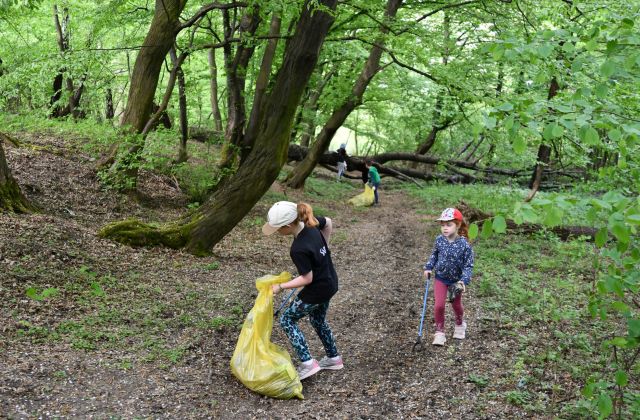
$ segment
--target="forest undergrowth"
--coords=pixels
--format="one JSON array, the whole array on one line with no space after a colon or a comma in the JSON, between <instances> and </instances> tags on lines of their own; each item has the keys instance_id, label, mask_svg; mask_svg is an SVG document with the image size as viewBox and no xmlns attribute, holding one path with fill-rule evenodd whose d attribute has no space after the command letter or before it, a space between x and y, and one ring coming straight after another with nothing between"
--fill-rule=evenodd
<instances>
[{"instance_id":1,"label":"forest undergrowth","mask_svg":"<svg viewBox=\"0 0 640 420\"><path fill-rule=\"evenodd\" d=\"M198 205L171 172L162 170L166 162L159 159L143 171L138 195L121 195L104 187L92 168L101 146L96 138L74 137L51 132L21 132L18 128L12 132L24 147L6 146L9 163L26 196L42 210L30 216L0 215L0 323L0 411L11 417L70 416L175 417L234 416L329 417L338 406L343 416L445 418L582 418L591 416L598 399L589 398L587 384L598 382L611 369L610 354L602 343L625 328L621 319L611 316L605 319L591 317L587 306L595 284L594 245L583 238L565 242L546 232L528 236L507 234L475 239L474 246L477 260L474 277L465 300L470 335L463 343L450 338L443 349L428 347L424 353L410 353L417 333L424 284L420 266L427 257L438 229L433 220L442 208L456 204L462 197L468 204L491 211L505 211L524 192L508 187L430 185L418 190L384 179L380 207L354 210L345 201L360 192L360 180L336 182L333 174L321 169L308 182L305 192L289 191L275 185L233 231L205 258L163 248L131 248L96 237L96 231L105 223L134 216L150 222L168 221ZM231 376L228 365L240 327L256 296L254 280L261 275L294 269L287 257L288 239L262 236L260 230L270 203L283 199L310 202L319 213L333 218L337 227L331 242L341 287L328 316L347 366L342 372L324 372L304 382L305 401L268 400L245 389ZM206 167L206 143L194 146L194 172ZM273 341L288 348L284 335L275 327ZM321 347L305 324L313 350L318 352ZM426 341L434 330L429 309ZM638 389L637 376L629 378L630 389Z\"/></svg>"}]
</instances>

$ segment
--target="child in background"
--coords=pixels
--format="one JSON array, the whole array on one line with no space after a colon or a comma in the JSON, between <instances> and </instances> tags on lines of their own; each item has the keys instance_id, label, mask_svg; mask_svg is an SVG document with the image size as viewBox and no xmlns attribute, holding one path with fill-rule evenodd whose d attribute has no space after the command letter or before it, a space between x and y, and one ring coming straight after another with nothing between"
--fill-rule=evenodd
<instances>
[{"instance_id":1,"label":"child in background","mask_svg":"<svg viewBox=\"0 0 640 420\"><path fill-rule=\"evenodd\" d=\"M337 181L340 181L342 176L347 169L347 164L346 160L347 156L346 149L346 144L341 144L339 149L337 151L338 155L337 164L338 172L337 177Z\"/></svg>"},{"instance_id":2,"label":"child in background","mask_svg":"<svg viewBox=\"0 0 640 420\"><path fill-rule=\"evenodd\" d=\"M432 253L424 268L425 276L435 274L434 289L435 303L434 307L435 331L433 345L443 346L446 340L444 331L445 313L445 300L448 296L455 314L455 326L453 338L458 339L464 339L467 325L463 318L464 310L462 303L462 295L471 279L474 262L473 250L466 238L468 229L461 212L454 208L446 208L439 218L442 234L437 236L435 242Z\"/></svg>"},{"instance_id":3,"label":"child in background","mask_svg":"<svg viewBox=\"0 0 640 420\"><path fill-rule=\"evenodd\" d=\"M366 160L365 164L368 170L368 182L371 186L374 191L374 201L373 205L379 205L379 197L378 193L380 182L380 176L376 168L371 160Z\"/></svg>"}]
</instances>

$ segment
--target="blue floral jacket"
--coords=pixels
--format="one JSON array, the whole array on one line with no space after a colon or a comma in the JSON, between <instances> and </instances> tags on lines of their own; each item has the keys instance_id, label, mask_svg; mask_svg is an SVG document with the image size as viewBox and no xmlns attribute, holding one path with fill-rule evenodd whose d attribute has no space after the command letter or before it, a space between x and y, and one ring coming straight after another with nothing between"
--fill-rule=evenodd
<instances>
[{"instance_id":1,"label":"blue floral jacket","mask_svg":"<svg viewBox=\"0 0 640 420\"><path fill-rule=\"evenodd\" d=\"M448 285L455 283L462 280L466 286L471 280L472 272L474 264L474 256L473 251L470 245L464 237L458 237L453 242L449 242L443 235L438 235L435 241L433 251L429 259L424 266L424 270L432 270L436 278Z\"/></svg>"}]
</instances>

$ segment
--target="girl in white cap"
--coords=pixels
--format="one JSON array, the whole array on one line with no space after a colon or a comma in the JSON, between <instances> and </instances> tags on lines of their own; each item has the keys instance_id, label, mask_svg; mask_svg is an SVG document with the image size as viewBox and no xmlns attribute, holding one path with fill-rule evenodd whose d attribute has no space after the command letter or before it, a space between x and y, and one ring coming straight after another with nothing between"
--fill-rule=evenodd
<instances>
[{"instance_id":1,"label":"girl in white cap","mask_svg":"<svg viewBox=\"0 0 640 420\"><path fill-rule=\"evenodd\" d=\"M470 283L474 262L474 257L472 248L466 238L468 230L461 212L454 208L446 208L439 218L442 235L437 235L431 256L424 266L425 277L435 273L434 291L435 303L434 307L435 333L433 345L443 346L446 340L444 331L445 313L445 298L451 302L456 317L453 338L458 339L464 339L467 325L463 318L464 310L461 299L466 285Z\"/></svg>"},{"instance_id":2,"label":"girl in white cap","mask_svg":"<svg viewBox=\"0 0 640 420\"><path fill-rule=\"evenodd\" d=\"M322 369L338 370L343 368L342 359L337 350L332 332L326 321L326 315L330 300L338 289L338 278L331 257L331 253L327 244L332 230L331 219L323 217L314 217L311 206L305 203L296 204L288 201L282 201L274 204L268 212L267 222L262 229L264 234L269 235L277 231L280 235L293 235L294 239L290 251L290 255L299 273L298 277L284 283L273 285L274 294L286 289L303 287L290 306L285 310L280 318L280 324L302 363L298 368L298 373L301 380L313 375ZM322 341L326 354L319 362L312 357L302 332L296 322L308 314L311 324Z\"/></svg>"}]
</instances>

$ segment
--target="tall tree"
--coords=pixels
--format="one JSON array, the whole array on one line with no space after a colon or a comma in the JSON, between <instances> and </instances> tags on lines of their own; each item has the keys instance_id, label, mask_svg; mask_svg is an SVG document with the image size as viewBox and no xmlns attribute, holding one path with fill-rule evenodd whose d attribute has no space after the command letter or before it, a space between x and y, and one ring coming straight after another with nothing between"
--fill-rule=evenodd
<instances>
[{"instance_id":1,"label":"tall tree","mask_svg":"<svg viewBox=\"0 0 640 420\"><path fill-rule=\"evenodd\" d=\"M257 136L261 120L264 115L264 100L266 96L266 92L278 41L277 37L280 33L281 18L278 13L274 12L271 22L269 32L269 40L267 45L256 81L253 103L249 120L243 137L240 143L241 151L241 161L244 161L253 147Z\"/></svg>"},{"instance_id":2,"label":"tall tree","mask_svg":"<svg viewBox=\"0 0 640 420\"><path fill-rule=\"evenodd\" d=\"M246 79L246 70L255 50L255 44L246 42L246 38L254 35L261 21L259 8L256 4L252 9L247 11L241 19L239 27L240 39L245 41L239 44L234 54L231 42L235 29L235 25L230 18L228 10L223 10L224 38L225 42L223 47L227 85L227 107L228 113L225 134L225 139L220 166L225 169L235 162L240 144L243 138L246 121L246 106L244 94Z\"/></svg>"},{"instance_id":3,"label":"tall tree","mask_svg":"<svg viewBox=\"0 0 640 420\"><path fill-rule=\"evenodd\" d=\"M187 102L186 93L186 85L184 73L182 69L182 65L177 67L176 72L178 86L179 102L179 111L180 133L180 142L177 160L178 163L184 162L188 159L187 149L188 131L189 133L188 122ZM170 51L171 60L173 65L176 66L178 58L174 47Z\"/></svg>"},{"instance_id":4,"label":"tall tree","mask_svg":"<svg viewBox=\"0 0 640 420\"><path fill-rule=\"evenodd\" d=\"M142 132L151 114L154 97L164 59L174 43L176 36L181 29L179 17L186 4L187 0L156 0L155 4L154 15L147 34L135 62L128 95L128 99L122 119L121 125L130 127L136 133Z\"/></svg>"},{"instance_id":5,"label":"tall tree","mask_svg":"<svg viewBox=\"0 0 640 420\"><path fill-rule=\"evenodd\" d=\"M287 44L285 55L272 90L265 104L266 113L261 122L254 146L244 163L239 168L236 174L202 206L196 212L185 219L160 228L146 225L136 221L128 221L107 225L100 234L130 244L140 245L161 244L173 247L186 246L189 251L196 254L208 253L248 212L274 182L286 160L293 118L305 87L315 67L322 43L334 18L332 14L338 0L306 0L294 34Z\"/></svg>"},{"instance_id":6,"label":"tall tree","mask_svg":"<svg viewBox=\"0 0 640 420\"><path fill-rule=\"evenodd\" d=\"M222 120L218 97L218 90L216 54L216 50L213 48L208 48L208 58L210 74L210 100L212 111L212 115L214 122L214 127L217 132L222 132Z\"/></svg>"},{"instance_id":7,"label":"tall tree","mask_svg":"<svg viewBox=\"0 0 640 420\"><path fill-rule=\"evenodd\" d=\"M296 188L303 188L306 179L311 173L317 164L321 155L328 149L330 143L336 132L353 110L360 105L367 87L375 75L381 70L380 62L386 35L389 31L389 23L395 16L403 0L388 0L385 12L384 24L380 28L382 35L378 37L371 48L368 58L348 97L333 112L316 138L311 150L302 162L298 164L288 176L286 182L289 187Z\"/></svg>"}]
</instances>

